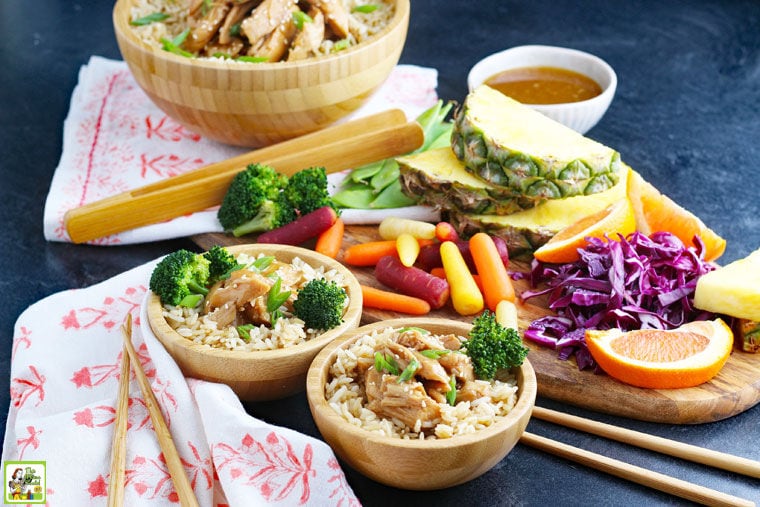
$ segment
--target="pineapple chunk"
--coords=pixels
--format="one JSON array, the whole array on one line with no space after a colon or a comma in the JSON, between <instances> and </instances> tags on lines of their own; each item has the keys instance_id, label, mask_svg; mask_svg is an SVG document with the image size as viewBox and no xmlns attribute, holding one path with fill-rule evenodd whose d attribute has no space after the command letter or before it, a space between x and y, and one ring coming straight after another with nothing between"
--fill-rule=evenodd
<instances>
[{"instance_id":1,"label":"pineapple chunk","mask_svg":"<svg viewBox=\"0 0 760 507\"><path fill-rule=\"evenodd\" d=\"M468 95L462 108L456 115L451 141L453 152L474 175L492 184L507 187L529 199L545 200L592 194L611 188L618 181L622 163L618 152L586 137L483 84Z\"/></svg>"},{"instance_id":2,"label":"pineapple chunk","mask_svg":"<svg viewBox=\"0 0 760 507\"><path fill-rule=\"evenodd\" d=\"M698 279L694 297L694 304L696 308L752 321L760 321L760 247L746 257L719 268L703 275Z\"/></svg>"}]
</instances>

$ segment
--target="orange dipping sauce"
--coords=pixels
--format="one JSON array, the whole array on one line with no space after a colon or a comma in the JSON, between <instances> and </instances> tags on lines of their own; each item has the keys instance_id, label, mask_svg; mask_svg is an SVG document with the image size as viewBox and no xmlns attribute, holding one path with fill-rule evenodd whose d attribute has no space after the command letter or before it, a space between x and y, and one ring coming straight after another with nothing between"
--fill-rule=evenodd
<instances>
[{"instance_id":1,"label":"orange dipping sauce","mask_svg":"<svg viewBox=\"0 0 760 507\"><path fill-rule=\"evenodd\" d=\"M602 90L599 84L590 78L577 72L555 67L523 67L503 71L487 79L485 84L522 103L538 105L543 104L556 104L585 101L601 94Z\"/></svg>"}]
</instances>

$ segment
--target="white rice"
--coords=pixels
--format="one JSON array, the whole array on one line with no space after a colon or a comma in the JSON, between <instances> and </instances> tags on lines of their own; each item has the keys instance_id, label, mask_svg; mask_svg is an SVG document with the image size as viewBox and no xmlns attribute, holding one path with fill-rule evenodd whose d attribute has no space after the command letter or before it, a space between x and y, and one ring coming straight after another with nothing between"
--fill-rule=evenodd
<instances>
[{"instance_id":1,"label":"white rice","mask_svg":"<svg viewBox=\"0 0 760 507\"><path fill-rule=\"evenodd\" d=\"M250 330L251 341L243 341L234 325L219 329L216 321L200 313L201 305L194 308L164 305L163 314L168 324L180 335L196 343L219 349L250 351L279 349L301 344L321 334L324 331L305 328L304 322L288 312L283 312L283 317L277 319L273 328L263 324ZM305 278L302 285L315 278L322 278L329 282L334 282L345 289L346 283L341 273L336 270L325 270L324 266L315 268L296 256L290 264ZM250 264L263 255L252 257L245 254L238 254L237 261L242 264Z\"/></svg>"},{"instance_id":2,"label":"white rice","mask_svg":"<svg viewBox=\"0 0 760 507\"><path fill-rule=\"evenodd\" d=\"M192 0L136 0L130 12L130 19L135 20L159 12L165 13L170 16L164 21L151 23L143 26L133 26L132 28L145 43L160 49L162 45L161 39L165 38L170 40L179 35L183 30L189 26L188 13ZM348 43L352 46L365 41L382 30L392 18L395 11L394 2L386 0L374 0L370 3L366 0L339 0L349 13L349 30ZM325 39L319 49L319 54L324 55L330 54L336 41ZM370 4L377 6L377 9L369 13L353 12L354 7Z\"/></svg>"},{"instance_id":3,"label":"white rice","mask_svg":"<svg viewBox=\"0 0 760 507\"><path fill-rule=\"evenodd\" d=\"M375 351L395 333L394 329L389 327L363 336L348 348L338 350L336 361L331 365L325 389L325 397L332 409L351 424L369 431L393 438L412 439L450 438L459 435L470 434L490 426L509 413L517 401L517 385L514 377L491 381L490 395L471 402L465 401L459 402L454 406L444 403L438 403L441 410L441 418L432 432L427 434L421 431L420 420L415 427L410 427L399 420L382 418L365 407L367 399L363 387L357 381L358 373L357 366L359 358L373 360Z\"/></svg>"}]
</instances>

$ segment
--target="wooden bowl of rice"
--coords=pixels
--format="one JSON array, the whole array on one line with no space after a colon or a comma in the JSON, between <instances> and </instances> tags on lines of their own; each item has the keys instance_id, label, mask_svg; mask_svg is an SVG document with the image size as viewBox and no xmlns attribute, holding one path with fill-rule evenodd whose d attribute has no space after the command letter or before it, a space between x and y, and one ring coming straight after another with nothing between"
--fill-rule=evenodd
<instances>
[{"instance_id":1,"label":"wooden bowl of rice","mask_svg":"<svg viewBox=\"0 0 760 507\"><path fill-rule=\"evenodd\" d=\"M318 354L309 370L307 381L307 395L313 417L323 437L340 458L357 471L373 480L390 486L412 490L434 490L458 485L482 475L504 458L518 441L526 428L535 402L537 383L533 368L527 360L511 372L510 381L516 388L512 402L496 417L485 417L480 412L477 423L461 409L467 404L457 402L443 418L447 425L447 433L457 426L452 435L420 439L413 431L404 436L394 435L403 424L381 420L364 405L360 409L356 405L366 389L336 377L351 376L347 373L336 374L336 370L350 372L356 359L364 357L359 349L360 343L366 343L367 337L383 336L390 329L416 327L430 331L434 335L453 334L466 337L471 327L469 323L453 320L429 318L409 318L381 321L352 330L330 344ZM346 412L352 413L350 424L345 416ZM453 413L457 419L455 423L450 422Z\"/></svg>"},{"instance_id":2,"label":"wooden bowl of rice","mask_svg":"<svg viewBox=\"0 0 760 507\"><path fill-rule=\"evenodd\" d=\"M338 51L338 43L300 60L253 63L221 57L219 51L203 58L190 58L164 50L160 38L171 40L184 25L173 26L184 20L175 12L166 21L138 27L129 23L160 9L170 9L177 5L189 5L191 0L117 0L113 12L113 23L119 48L137 83L160 109L184 127L205 137L227 144L248 147L266 146L329 126L359 108L387 78L397 63L405 43L410 15L410 0L378 0L377 5L388 5L387 9L353 15L363 16L369 29L347 35L344 40L352 40L352 45ZM357 0L342 0L348 12L365 2Z\"/></svg>"},{"instance_id":3,"label":"wooden bowl of rice","mask_svg":"<svg viewBox=\"0 0 760 507\"><path fill-rule=\"evenodd\" d=\"M362 310L362 297L359 283L352 273L338 261L308 249L283 245L247 244L226 247L236 257L242 254L254 258L258 256L272 256L284 263L305 263L304 270L310 270L310 277L322 277L329 281L334 280L344 287L349 299L343 315L343 322L338 326L312 338L298 341L283 347L274 344L270 350L247 350L220 348L204 343L197 343L191 338L182 335L167 321L166 310L157 295L149 291L146 300L146 311L150 328L176 362L185 376L229 385L242 401L260 401L284 398L305 390L307 371L312 361L321 349L335 339L359 326Z\"/></svg>"}]
</instances>

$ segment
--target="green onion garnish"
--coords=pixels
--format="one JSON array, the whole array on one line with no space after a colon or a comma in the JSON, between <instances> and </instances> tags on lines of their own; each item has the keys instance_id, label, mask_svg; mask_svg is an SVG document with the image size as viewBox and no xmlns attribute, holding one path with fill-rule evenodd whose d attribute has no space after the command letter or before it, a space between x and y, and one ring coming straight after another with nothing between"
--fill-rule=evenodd
<instances>
[{"instance_id":1,"label":"green onion garnish","mask_svg":"<svg viewBox=\"0 0 760 507\"><path fill-rule=\"evenodd\" d=\"M430 331L427 330L419 327L411 326L407 326L409 327L405 327L398 329L397 333L401 334L407 331L416 331L424 335L430 334Z\"/></svg>"},{"instance_id":2,"label":"green onion garnish","mask_svg":"<svg viewBox=\"0 0 760 507\"><path fill-rule=\"evenodd\" d=\"M456 376L452 375L449 382L450 389L445 396L446 400L450 406L455 406L456 402L456 397L457 393L456 388Z\"/></svg>"},{"instance_id":3,"label":"green onion garnish","mask_svg":"<svg viewBox=\"0 0 760 507\"><path fill-rule=\"evenodd\" d=\"M186 296L179 302L178 306L183 307L189 308L193 308L198 305L204 296L200 294L193 294Z\"/></svg>"},{"instance_id":4,"label":"green onion garnish","mask_svg":"<svg viewBox=\"0 0 760 507\"><path fill-rule=\"evenodd\" d=\"M348 39L342 39L335 42L331 50L331 52L336 52L347 49L349 47L350 43Z\"/></svg>"},{"instance_id":5,"label":"green onion garnish","mask_svg":"<svg viewBox=\"0 0 760 507\"><path fill-rule=\"evenodd\" d=\"M295 12L292 15L294 23L299 30L303 29L304 23L312 23L313 19L307 14L300 10Z\"/></svg>"},{"instance_id":6,"label":"green onion garnish","mask_svg":"<svg viewBox=\"0 0 760 507\"><path fill-rule=\"evenodd\" d=\"M247 343L251 341L250 330L254 328L254 324L244 324L236 327L238 335L241 339Z\"/></svg>"},{"instance_id":7,"label":"green onion garnish","mask_svg":"<svg viewBox=\"0 0 760 507\"><path fill-rule=\"evenodd\" d=\"M436 360L445 355L449 354L452 351L448 350L444 350L427 349L423 350L419 350L420 354L428 358Z\"/></svg>"},{"instance_id":8,"label":"green onion garnish","mask_svg":"<svg viewBox=\"0 0 760 507\"><path fill-rule=\"evenodd\" d=\"M274 256L264 256L258 258L253 262L251 266L255 269L260 272L264 270L270 266L275 259Z\"/></svg>"},{"instance_id":9,"label":"green onion garnish","mask_svg":"<svg viewBox=\"0 0 760 507\"><path fill-rule=\"evenodd\" d=\"M282 314L279 309L291 295L291 290L281 291L281 278L277 277L274 284L271 287L267 296L266 306L267 310L270 314L271 323L274 324L278 318L282 316Z\"/></svg>"},{"instance_id":10,"label":"green onion garnish","mask_svg":"<svg viewBox=\"0 0 760 507\"><path fill-rule=\"evenodd\" d=\"M393 375L399 375L399 368L398 364L393 356L389 355L385 355L380 352L375 352L374 357L375 361L374 365L376 371L380 372L384 371Z\"/></svg>"},{"instance_id":11,"label":"green onion garnish","mask_svg":"<svg viewBox=\"0 0 760 507\"><path fill-rule=\"evenodd\" d=\"M184 42L190 32L190 28L186 28L185 30L173 39L169 40L165 38L160 39L163 45L163 49L167 51L180 56L189 57L193 57L193 54L182 49L181 46Z\"/></svg>"},{"instance_id":12,"label":"green onion garnish","mask_svg":"<svg viewBox=\"0 0 760 507\"><path fill-rule=\"evenodd\" d=\"M260 63L267 62L269 57L242 56L238 56L240 57L235 58L235 60L251 63Z\"/></svg>"},{"instance_id":13,"label":"green onion garnish","mask_svg":"<svg viewBox=\"0 0 760 507\"><path fill-rule=\"evenodd\" d=\"M165 20L170 17L169 14L164 13L160 12L155 12L153 13L134 20L130 21L130 25L135 26L144 26L155 22L159 22Z\"/></svg>"},{"instance_id":14,"label":"green onion garnish","mask_svg":"<svg viewBox=\"0 0 760 507\"><path fill-rule=\"evenodd\" d=\"M352 12L366 13L370 13L375 11L376 9L377 11L378 6L374 4L365 4L363 5L355 6L352 10Z\"/></svg>"},{"instance_id":15,"label":"green onion garnish","mask_svg":"<svg viewBox=\"0 0 760 507\"><path fill-rule=\"evenodd\" d=\"M416 359L412 359L408 365L404 370L399 376L397 380L398 384L399 383L405 382L411 379L416 371L420 367L420 363Z\"/></svg>"}]
</instances>

